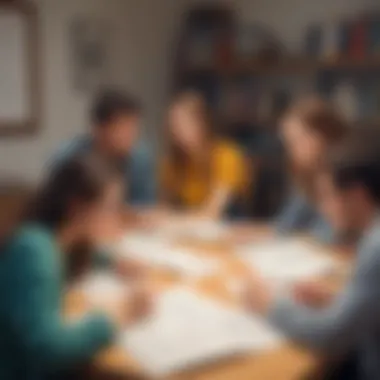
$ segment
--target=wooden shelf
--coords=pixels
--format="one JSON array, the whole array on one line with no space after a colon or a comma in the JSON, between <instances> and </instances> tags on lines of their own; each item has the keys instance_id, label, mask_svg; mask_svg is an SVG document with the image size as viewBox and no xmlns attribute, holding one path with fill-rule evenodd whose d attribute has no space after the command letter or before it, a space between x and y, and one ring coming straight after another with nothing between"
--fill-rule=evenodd
<instances>
[{"instance_id":1,"label":"wooden shelf","mask_svg":"<svg viewBox=\"0 0 380 380\"><path fill-rule=\"evenodd\" d=\"M305 74L311 74L323 71L339 70L346 71L380 70L380 56L363 59L354 60L347 58L343 58L320 61L304 58L291 58L277 62L269 63L255 61L237 62L215 65L196 66L185 70L185 74L194 74L204 72L212 72L224 76L249 74L258 75L282 75Z\"/></svg>"}]
</instances>

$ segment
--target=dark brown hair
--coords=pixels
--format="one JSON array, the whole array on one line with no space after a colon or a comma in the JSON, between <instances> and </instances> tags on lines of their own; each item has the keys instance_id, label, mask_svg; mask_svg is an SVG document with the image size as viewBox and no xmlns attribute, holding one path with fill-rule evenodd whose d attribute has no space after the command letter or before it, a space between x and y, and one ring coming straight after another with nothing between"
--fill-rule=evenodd
<instances>
[{"instance_id":1,"label":"dark brown hair","mask_svg":"<svg viewBox=\"0 0 380 380\"><path fill-rule=\"evenodd\" d=\"M35 198L27 210L25 220L36 222L46 226L54 230L60 227L63 223L67 222L69 211L74 201L79 202L89 202L96 201L103 194L106 187L112 180L119 179L121 175L119 169L112 162L94 154L90 154L77 157L61 164L48 178L37 193Z\"/></svg>"},{"instance_id":2,"label":"dark brown hair","mask_svg":"<svg viewBox=\"0 0 380 380\"><path fill-rule=\"evenodd\" d=\"M200 93L193 91L185 91L178 94L177 95L172 102L171 107L187 107L189 113L191 113L197 117L202 128L204 148L204 159L205 161L203 165L204 173L203 173L205 181L209 181L210 176L211 158L211 151L210 146L215 140L212 117L210 110L204 98ZM168 148L165 162L167 167L174 176L179 179L176 183L181 183L181 178L183 178L184 170L189 162L190 158L183 148L176 143L168 131ZM164 189L164 193L169 200L176 203L178 202L178 189Z\"/></svg>"},{"instance_id":3,"label":"dark brown hair","mask_svg":"<svg viewBox=\"0 0 380 380\"><path fill-rule=\"evenodd\" d=\"M91 111L91 121L94 127L105 127L117 117L123 115L138 115L141 111L141 105L139 101L131 95L122 92L114 89L106 89L99 92L94 101Z\"/></svg>"},{"instance_id":4,"label":"dark brown hair","mask_svg":"<svg viewBox=\"0 0 380 380\"><path fill-rule=\"evenodd\" d=\"M345 138L349 130L347 122L339 112L328 102L320 98L313 96L298 101L293 104L284 115L284 120L293 119L299 120L306 129L318 135L325 143L330 151ZM303 190L306 195L313 196L313 178L318 167L306 170L297 166L295 162L290 162L290 169L295 182Z\"/></svg>"},{"instance_id":5,"label":"dark brown hair","mask_svg":"<svg viewBox=\"0 0 380 380\"><path fill-rule=\"evenodd\" d=\"M347 189L353 186L362 186L367 192L370 198L378 205L380 204L380 126L366 125L354 129L349 135L336 149L327 156L325 168L332 176L334 182L337 187L342 190Z\"/></svg>"},{"instance_id":6,"label":"dark brown hair","mask_svg":"<svg viewBox=\"0 0 380 380\"><path fill-rule=\"evenodd\" d=\"M58 229L65 223L69 221L69 213L74 202L94 202L101 197L110 181L117 180L121 177L120 169L112 162L94 154L78 156L63 163L56 168L38 190L31 200L26 206L19 221L12 231L0 244L5 246L16 230L18 225L25 222L36 223L46 227L54 232ZM83 273L90 264L92 260L94 249L92 242L84 241L79 241L67 252L68 258L66 261L66 275L68 279L72 279Z\"/></svg>"}]
</instances>

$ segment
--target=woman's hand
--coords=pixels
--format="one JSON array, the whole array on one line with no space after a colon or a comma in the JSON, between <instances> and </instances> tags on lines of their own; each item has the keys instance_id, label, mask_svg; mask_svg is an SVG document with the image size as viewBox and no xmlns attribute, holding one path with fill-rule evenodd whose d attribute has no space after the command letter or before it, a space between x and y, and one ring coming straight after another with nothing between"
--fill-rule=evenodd
<instances>
[{"instance_id":1,"label":"woman's hand","mask_svg":"<svg viewBox=\"0 0 380 380\"><path fill-rule=\"evenodd\" d=\"M122 329L148 316L153 311L154 297L150 289L140 285L132 289L123 297L110 297L98 299L96 303L96 310L103 312L111 319L118 328Z\"/></svg>"},{"instance_id":2,"label":"woman's hand","mask_svg":"<svg viewBox=\"0 0 380 380\"><path fill-rule=\"evenodd\" d=\"M253 312L257 312L261 314L267 314L267 313L273 302L274 294L270 287L264 279L257 273L252 273L246 280L243 289L243 294L242 294L244 306L249 310Z\"/></svg>"},{"instance_id":3,"label":"woman's hand","mask_svg":"<svg viewBox=\"0 0 380 380\"><path fill-rule=\"evenodd\" d=\"M128 310L126 314L126 324L132 324L137 322L149 316L153 312L154 308L154 303L155 295L151 288L145 285L140 285L132 289L130 296L128 306Z\"/></svg>"},{"instance_id":4,"label":"woman's hand","mask_svg":"<svg viewBox=\"0 0 380 380\"><path fill-rule=\"evenodd\" d=\"M116 260L115 266L115 270L118 275L123 278L127 280L133 280L133 281L142 279L147 277L148 271L148 267L141 263L136 261L128 260L124 259Z\"/></svg>"}]
</instances>

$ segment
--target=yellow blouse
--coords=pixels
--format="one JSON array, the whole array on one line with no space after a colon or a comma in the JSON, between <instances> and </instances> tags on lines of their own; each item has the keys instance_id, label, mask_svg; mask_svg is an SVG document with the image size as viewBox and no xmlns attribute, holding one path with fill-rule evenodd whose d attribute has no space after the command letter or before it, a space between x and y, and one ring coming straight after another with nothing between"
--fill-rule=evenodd
<instances>
[{"instance_id":1,"label":"yellow blouse","mask_svg":"<svg viewBox=\"0 0 380 380\"><path fill-rule=\"evenodd\" d=\"M212 191L217 188L221 187L229 190L235 195L239 193L244 187L246 176L246 167L244 158L238 147L231 143L226 141L217 141L211 153L211 160L209 172L210 178L205 177L205 171L204 164L200 162L193 162L183 169L180 177L174 172L170 162L164 162L162 170L162 184L164 193L174 194L177 200L186 207L193 208L201 206L207 201Z\"/></svg>"}]
</instances>

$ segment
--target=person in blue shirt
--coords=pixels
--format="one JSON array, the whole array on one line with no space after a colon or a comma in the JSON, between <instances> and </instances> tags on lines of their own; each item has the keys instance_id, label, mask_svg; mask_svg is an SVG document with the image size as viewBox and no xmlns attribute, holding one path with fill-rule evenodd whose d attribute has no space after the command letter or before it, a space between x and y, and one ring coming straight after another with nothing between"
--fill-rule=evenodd
<instances>
[{"instance_id":1,"label":"person in blue shirt","mask_svg":"<svg viewBox=\"0 0 380 380\"><path fill-rule=\"evenodd\" d=\"M285 294L275 295L270 286L256 275L251 278L245 294L246 303L250 310L258 311L267 317L273 325L291 339L324 355L335 358L343 357L352 351L356 350L357 376L352 372L343 374L340 379L361 379L368 380L380 378L380 203L380 151L378 145L380 137L378 133L377 141L365 140L358 135L329 158L326 166L316 178L316 196L323 213L337 231L355 231L360 237L356 247L356 257L352 276L342 291L330 297L330 301L316 308L301 302L292 291Z\"/></svg>"},{"instance_id":2,"label":"person in blue shirt","mask_svg":"<svg viewBox=\"0 0 380 380\"><path fill-rule=\"evenodd\" d=\"M94 102L91 113L92 128L90 133L78 137L61 147L50 162L50 169L54 170L69 158L93 151L112 160L122 169L124 176L125 199L129 206L149 206L156 201L156 174L152 150L139 139L139 127L141 112L140 104L131 96L115 90L105 90L98 95Z\"/></svg>"},{"instance_id":3,"label":"person in blue shirt","mask_svg":"<svg viewBox=\"0 0 380 380\"><path fill-rule=\"evenodd\" d=\"M287 201L275 220L275 228L278 234L285 234L297 232L303 232L310 233L320 241L326 243L332 242L336 237L334 231L316 209L313 191L314 174L319 168L323 157L345 138L349 129L345 121L328 102L321 99L312 97L303 99L291 107L285 115L281 131L282 136L291 176L291 190Z\"/></svg>"}]
</instances>

